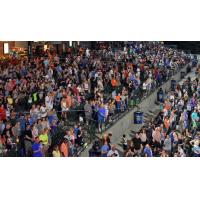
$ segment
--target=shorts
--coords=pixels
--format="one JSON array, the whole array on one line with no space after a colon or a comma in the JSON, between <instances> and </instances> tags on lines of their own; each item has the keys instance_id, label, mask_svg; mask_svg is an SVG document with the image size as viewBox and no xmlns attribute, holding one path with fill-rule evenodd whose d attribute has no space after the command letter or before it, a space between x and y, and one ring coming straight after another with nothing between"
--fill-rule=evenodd
<instances>
[{"instance_id":1,"label":"shorts","mask_svg":"<svg viewBox=\"0 0 200 200\"><path fill-rule=\"evenodd\" d=\"M68 111L68 108L62 108L62 112L64 112Z\"/></svg>"},{"instance_id":2,"label":"shorts","mask_svg":"<svg viewBox=\"0 0 200 200\"><path fill-rule=\"evenodd\" d=\"M98 121L98 123L104 123L104 118L99 118Z\"/></svg>"}]
</instances>

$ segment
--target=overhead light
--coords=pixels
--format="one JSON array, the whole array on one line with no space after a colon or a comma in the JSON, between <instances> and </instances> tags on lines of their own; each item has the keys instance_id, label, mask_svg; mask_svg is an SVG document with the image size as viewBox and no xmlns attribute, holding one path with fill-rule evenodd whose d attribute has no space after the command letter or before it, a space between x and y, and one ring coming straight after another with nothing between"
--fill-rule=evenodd
<instances>
[{"instance_id":1,"label":"overhead light","mask_svg":"<svg viewBox=\"0 0 200 200\"><path fill-rule=\"evenodd\" d=\"M72 41L69 41L69 46L72 47Z\"/></svg>"},{"instance_id":2,"label":"overhead light","mask_svg":"<svg viewBox=\"0 0 200 200\"><path fill-rule=\"evenodd\" d=\"M44 50L45 52L48 48L48 46L46 45L44 45Z\"/></svg>"}]
</instances>

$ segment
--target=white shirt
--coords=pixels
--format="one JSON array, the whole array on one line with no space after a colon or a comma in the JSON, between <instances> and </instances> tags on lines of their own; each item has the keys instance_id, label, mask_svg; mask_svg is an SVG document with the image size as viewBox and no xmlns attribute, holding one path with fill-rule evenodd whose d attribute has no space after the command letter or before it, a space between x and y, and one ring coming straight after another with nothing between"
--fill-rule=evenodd
<instances>
[{"instance_id":1,"label":"white shirt","mask_svg":"<svg viewBox=\"0 0 200 200\"><path fill-rule=\"evenodd\" d=\"M46 108L47 107L42 106L40 107L41 115L42 118L47 116L47 112L45 111L47 111Z\"/></svg>"},{"instance_id":2,"label":"white shirt","mask_svg":"<svg viewBox=\"0 0 200 200\"><path fill-rule=\"evenodd\" d=\"M47 95L45 98L45 104L48 110L49 108L49 110L53 109L53 102L52 98Z\"/></svg>"},{"instance_id":3,"label":"white shirt","mask_svg":"<svg viewBox=\"0 0 200 200\"><path fill-rule=\"evenodd\" d=\"M147 85L144 81L143 86L143 90L146 90L147 89Z\"/></svg>"},{"instance_id":4,"label":"white shirt","mask_svg":"<svg viewBox=\"0 0 200 200\"><path fill-rule=\"evenodd\" d=\"M90 57L90 50L88 49L86 49L86 56L89 57Z\"/></svg>"}]
</instances>

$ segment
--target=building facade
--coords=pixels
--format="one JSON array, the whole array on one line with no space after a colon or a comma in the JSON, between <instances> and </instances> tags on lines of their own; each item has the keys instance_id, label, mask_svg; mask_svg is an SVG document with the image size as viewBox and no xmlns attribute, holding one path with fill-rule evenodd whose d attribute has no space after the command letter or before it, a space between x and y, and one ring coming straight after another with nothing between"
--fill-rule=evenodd
<instances>
[{"instance_id":1,"label":"building facade","mask_svg":"<svg viewBox=\"0 0 200 200\"><path fill-rule=\"evenodd\" d=\"M24 51L22 50L27 49L28 45L28 42L24 41L0 41L0 54L1 58L2 56L6 57L11 51Z\"/></svg>"}]
</instances>

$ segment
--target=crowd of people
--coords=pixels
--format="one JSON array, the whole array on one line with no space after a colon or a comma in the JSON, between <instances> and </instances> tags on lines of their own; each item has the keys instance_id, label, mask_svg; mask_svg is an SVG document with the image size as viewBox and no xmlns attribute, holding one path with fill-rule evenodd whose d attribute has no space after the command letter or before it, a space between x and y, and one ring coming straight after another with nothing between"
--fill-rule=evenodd
<instances>
[{"instance_id":1,"label":"crowd of people","mask_svg":"<svg viewBox=\"0 0 200 200\"><path fill-rule=\"evenodd\" d=\"M146 95L149 90L152 90L167 80L173 70L177 70L189 62L190 58L183 52L167 47L161 42L131 42L116 48L109 46L107 48L87 49L80 48L73 52L68 52L63 59L58 55L47 50L42 56L33 57L29 61L26 57L19 59L11 58L5 61L0 61L0 155L8 155L14 148L17 156L72 156L75 147L83 145L84 132L82 125L87 125L94 121L98 132L102 133L105 122L109 122L115 114L126 110L128 106L128 101L135 95ZM53 149L49 155L49 150L52 143L52 136L56 134L59 126L63 121L65 126L72 116L74 120L73 127L67 128L61 141ZM116 153L115 146L108 148Z\"/></svg>"},{"instance_id":2,"label":"crowd of people","mask_svg":"<svg viewBox=\"0 0 200 200\"><path fill-rule=\"evenodd\" d=\"M177 85L175 91L170 91L165 98L165 102L160 102L162 106L161 112L159 114L154 120L150 121L148 125L144 126L139 132L133 134L132 139L128 140L124 134L122 138L121 142L123 146L124 152L121 156L130 157L200 157L200 97L199 68L197 71L198 77L197 75L193 81L189 76L181 85L179 84ZM114 144L113 146L111 140L112 134L104 134L102 142L96 141L90 151L90 156L100 156L105 157L114 156L120 156Z\"/></svg>"}]
</instances>

